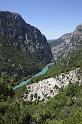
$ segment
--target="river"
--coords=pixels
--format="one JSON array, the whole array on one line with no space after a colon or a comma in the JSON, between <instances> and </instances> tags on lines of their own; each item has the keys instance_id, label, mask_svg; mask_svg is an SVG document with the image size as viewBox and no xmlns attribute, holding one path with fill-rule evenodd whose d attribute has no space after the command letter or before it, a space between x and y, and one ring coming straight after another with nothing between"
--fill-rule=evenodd
<instances>
[{"instance_id":1,"label":"river","mask_svg":"<svg viewBox=\"0 0 82 124\"><path fill-rule=\"evenodd\" d=\"M51 65L55 64L54 63L50 63L44 67L41 71L30 78L24 81L22 81L17 85L13 88L15 90L25 85L31 81L34 77L37 77L42 75L46 73Z\"/></svg>"}]
</instances>

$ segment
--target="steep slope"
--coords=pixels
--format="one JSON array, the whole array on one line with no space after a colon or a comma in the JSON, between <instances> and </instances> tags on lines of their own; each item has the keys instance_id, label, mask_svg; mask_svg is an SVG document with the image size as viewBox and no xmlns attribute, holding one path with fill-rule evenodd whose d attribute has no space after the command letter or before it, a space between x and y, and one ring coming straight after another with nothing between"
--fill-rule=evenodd
<instances>
[{"instance_id":1,"label":"steep slope","mask_svg":"<svg viewBox=\"0 0 82 124\"><path fill-rule=\"evenodd\" d=\"M37 28L30 25L25 22L20 15L16 13L12 13L8 11L0 11L0 74L5 74L14 76L19 80L25 77L28 77L40 70L43 67L51 61L52 57L51 49L50 48L45 37Z\"/></svg>"},{"instance_id":2,"label":"steep slope","mask_svg":"<svg viewBox=\"0 0 82 124\"><path fill-rule=\"evenodd\" d=\"M25 95L24 93L24 100L27 101L44 100L42 99L46 100L48 97L52 97L58 94L60 89L61 89L67 85L71 83L75 83L76 82L80 85L82 85L82 39L81 35L82 37L82 31L81 33L82 27L80 26L82 25L78 26L74 32L73 31L72 37L69 41L68 44L67 49L63 46L64 50L63 48L63 53L57 58L57 62L56 60L54 66L51 67L46 74L40 77L34 79L31 83L35 83L33 84L27 85L27 91ZM65 41L63 42L66 42L66 38ZM71 48L70 46L71 44ZM78 70L79 68L79 72ZM68 39L67 40L68 42Z\"/></svg>"},{"instance_id":3,"label":"steep slope","mask_svg":"<svg viewBox=\"0 0 82 124\"><path fill-rule=\"evenodd\" d=\"M63 38L61 42L61 38L57 39L59 40L58 42L59 44L55 45L54 46L55 42L51 45L52 51L53 54L55 59L57 59L57 57L61 57L62 56L66 54L64 53L68 53L74 51L74 50L79 48L82 47L82 25L81 24L77 26L73 33L68 33L70 34L65 37L64 36L64 40Z\"/></svg>"},{"instance_id":4,"label":"steep slope","mask_svg":"<svg viewBox=\"0 0 82 124\"><path fill-rule=\"evenodd\" d=\"M71 33L66 33L68 34L65 34L59 38L57 39L52 40L48 40L50 47L52 48L59 45L63 42L66 40L64 39L67 39L71 37Z\"/></svg>"},{"instance_id":5,"label":"steep slope","mask_svg":"<svg viewBox=\"0 0 82 124\"><path fill-rule=\"evenodd\" d=\"M30 82L35 84L32 84L26 86L28 87L23 87L14 92L13 91L9 85L5 85L5 81L6 82L10 80L5 80L5 78L1 77L0 80L0 123L3 124L9 124L13 123L18 124L38 124L36 123L43 124L82 124L82 48L81 35L82 35L80 27L79 29L75 28L77 29L72 33L72 37L68 43L69 44L71 43L72 47L70 48L73 48L69 50L70 45L67 46L67 50L64 54L57 59L52 67L50 67L47 73L31 81L33 82ZM48 101L43 102L45 101L44 100L48 99ZM49 98L52 96L54 98ZM43 100L41 101L39 103L39 100ZM31 102L31 101L35 101L36 102Z\"/></svg>"}]
</instances>

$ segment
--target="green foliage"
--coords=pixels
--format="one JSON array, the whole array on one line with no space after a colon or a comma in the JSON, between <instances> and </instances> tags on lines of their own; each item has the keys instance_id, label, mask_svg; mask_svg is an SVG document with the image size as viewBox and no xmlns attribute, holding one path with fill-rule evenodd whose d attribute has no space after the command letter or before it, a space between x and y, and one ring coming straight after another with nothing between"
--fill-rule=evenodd
<instances>
[{"instance_id":1,"label":"green foliage","mask_svg":"<svg viewBox=\"0 0 82 124\"><path fill-rule=\"evenodd\" d=\"M40 53L38 53L34 55L34 53L31 53L27 50L26 52L22 52L22 50L20 49L15 48L12 43L11 39L6 39L8 38L4 36L5 37L1 37L1 34L0 36L0 74L1 74L13 77L15 78L14 82L10 82L14 85L14 84L16 85L18 81L24 80L29 78L33 75L40 71L47 63L47 60L45 59L42 58L44 57L39 57L38 54ZM9 45L7 41L8 41L10 40L10 43L13 45Z\"/></svg>"},{"instance_id":2,"label":"green foliage","mask_svg":"<svg viewBox=\"0 0 82 124\"><path fill-rule=\"evenodd\" d=\"M9 78L6 78L6 79L5 81L3 77L1 77L0 80L0 100L4 99L8 99L6 98L10 96L11 98L14 94L14 92L11 86L7 84L10 82L7 83L7 81L10 81L8 80L7 79Z\"/></svg>"},{"instance_id":3,"label":"green foliage","mask_svg":"<svg viewBox=\"0 0 82 124\"><path fill-rule=\"evenodd\" d=\"M80 67L82 71L82 49L78 49L80 50L77 50L71 53L69 53L65 55L61 58L58 58L57 62L56 60L54 64L54 65L50 67L46 74L43 75L32 79L29 83L29 84L32 83L37 82L41 80L46 79L48 78L57 76L62 73L68 73L68 72L77 68Z\"/></svg>"},{"instance_id":4,"label":"green foliage","mask_svg":"<svg viewBox=\"0 0 82 124\"><path fill-rule=\"evenodd\" d=\"M27 24L21 16L21 15L7 11L0 11L0 17L1 23L0 28L1 26L0 35L0 74L5 74L9 76L15 76L16 78L17 81L16 82L13 82L13 84L16 84L17 82L18 81L23 80L30 77L38 72L47 64L51 61L52 57L51 49L50 48L47 42L46 38L36 27L32 26L29 24Z\"/></svg>"},{"instance_id":5,"label":"green foliage","mask_svg":"<svg viewBox=\"0 0 82 124\"><path fill-rule=\"evenodd\" d=\"M12 82L14 81L14 77L8 77L3 75L0 79L0 119L0 123L3 124L38 124L36 123L41 124L82 124L82 86L79 86L77 82L77 84L69 84L68 86L61 90L59 94L52 98L49 98L49 100L45 102L44 101L38 102L39 101L31 102L26 102L22 101L22 96L26 89L25 87L20 88L22 89L18 89L15 91L15 95L11 87L11 80ZM82 49L79 50L71 54L67 54L67 55L57 61L53 66L49 68L48 72L44 75L41 76L37 78L34 78L31 83L37 82L42 79L58 75L62 72L64 72L66 73L71 70L76 68L79 67L82 69ZM35 94L35 97L37 97L37 94ZM13 96L14 94L14 98Z\"/></svg>"},{"instance_id":6,"label":"green foliage","mask_svg":"<svg viewBox=\"0 0 82 124\"><path fill-rule=\"evenodd\" d=\"M11 95L9 99L9 97L5 100L3 97L3 101L0 97L0 123L3 124L15 124L13 123L18 124L38 124L36 123L43 124L77 124L82 124L82 97L81 99L82 93L82 87L77 85L78 84L70 84L57 95L55 97L51 98L46 102L37 102L39 101L31 102L23 102L21 98L21 95L19 98L20 90L16 92L15 97L11 97ZM23 91L21 88L21 93L22 95Z\"/></svg>"}]
</instances>

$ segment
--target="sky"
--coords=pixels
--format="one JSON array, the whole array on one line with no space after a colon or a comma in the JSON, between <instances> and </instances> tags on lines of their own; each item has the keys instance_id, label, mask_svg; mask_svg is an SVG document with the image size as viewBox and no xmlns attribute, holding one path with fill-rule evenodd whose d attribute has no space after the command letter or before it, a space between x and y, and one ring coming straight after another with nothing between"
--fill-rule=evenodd
<instances>
[{"instance_id":1,"label":"sky","mask_svg":"<svg viewBox=\"0 0 82 124\"><path fill-rule=\"evenodd\" d=\"M58 38L64 34L66 33L73 32L77 25L82 23L82 0L0 0L0 11L5 10L3 11L7 10L12 12L16 12L20 14L26 22L36 27L45 35L47 39L54 39Z\"/></svg>"}]
</instances>

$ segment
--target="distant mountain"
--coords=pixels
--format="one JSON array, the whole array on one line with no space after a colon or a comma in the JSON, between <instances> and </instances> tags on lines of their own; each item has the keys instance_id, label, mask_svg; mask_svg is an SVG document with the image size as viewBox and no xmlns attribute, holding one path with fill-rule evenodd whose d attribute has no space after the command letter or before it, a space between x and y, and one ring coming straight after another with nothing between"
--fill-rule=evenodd
<instances>
[{"instance_id":1,"label":"distant mountain","mask_svg":"<svg viewBox=\"0 0 82 124\"><path fill-rule=\"evenodd\" d=\"M57 59L57 57L61 57L62 55L66 55L64 54L70 52L74 51L74 50L79 48L82 47L82 24L80 25L78 25L74 31L73 33L69 33L64 35L55 41L51 42L49 42L49 43L51 47L54 58Z\"/></svg>"},{"instance_id":2,"label":"distant mountain","mask_svg":"<svg viewBox=\"0 0 82 124\"><path fill-rule=\"evenodd\" d=\"M65 34L59 38L58 39L48 40L49 43L51 47L52 48L62 43L63 42L65 41L63 40L70 38L71 33L66 33L68 34Z\"/></svg>"},{"instance_id":3,"label":"distant mountain","mask_svg":"<svg viewBox=\"0 0 82 124\"><path fill-rule=\"evenodd\" d=\"M17 80L19 80L25 77L28 77L32 75L38 71L44 66L50 62L52 58L52 53L50 48L47 42L46 37L42 34L41 33L36 27L32 26L31 25L26 23L20 15L16 13L12 13L8 11L0 11L0 74L3 75L7 74L8 75L17 77Z\"/></svg>"}]
</instances>

